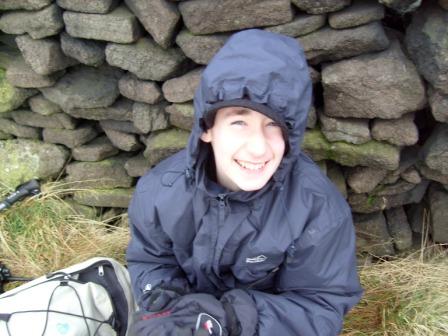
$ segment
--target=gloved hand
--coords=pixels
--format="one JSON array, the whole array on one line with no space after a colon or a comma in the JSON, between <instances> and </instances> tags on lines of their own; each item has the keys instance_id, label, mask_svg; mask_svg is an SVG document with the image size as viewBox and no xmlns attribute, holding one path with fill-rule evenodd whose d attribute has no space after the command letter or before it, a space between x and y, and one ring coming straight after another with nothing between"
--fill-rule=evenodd
<instances>
[{"instance_id":1,"label":"gloved hand","mask_svg":"<svg viewBox=\"0 0 448 336\"><path fill-rule=\"evenodd\" d=\"M163 309L170 303L181 296L176 290L157 288L154 290L146 293L142 295L140 306L142 309L153 312L161 311Z\"/></svg>"},{"instance_id":2,"label":"gloved hand","mask_svg":"<svg viewBox=\"0 0 448 336\"><path fill-rule=\"evenodd\" d=\"M165 304L165 294L162 293L152 301L156 304L150 307L155 307L159 302L164 308L160 311L141 311L137 313L134 324L131 331L131 335L136 336L229 336L226 313L221 303L214 296L207 294L188 294L172 300ZM169 298L171 294L166 293Z\"/></svg>"}]
</instances>

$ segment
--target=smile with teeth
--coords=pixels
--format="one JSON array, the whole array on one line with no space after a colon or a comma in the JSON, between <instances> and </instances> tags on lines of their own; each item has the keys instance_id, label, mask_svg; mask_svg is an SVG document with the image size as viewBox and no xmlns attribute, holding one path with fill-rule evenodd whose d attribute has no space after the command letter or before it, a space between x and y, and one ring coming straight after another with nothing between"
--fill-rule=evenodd
<instances>
[{"instance_id":1,"label":"smile with teeth","mask_svg":"<svg viewBox=\"0 0 448 336\"><path fill-rule=\"evenodd\" d=\"M256 163L250 162L245 161L235 160L239 166L240 166L246 169L254 171L263 169L266 165L267 162Z\"/></svg>"}]
</instances>

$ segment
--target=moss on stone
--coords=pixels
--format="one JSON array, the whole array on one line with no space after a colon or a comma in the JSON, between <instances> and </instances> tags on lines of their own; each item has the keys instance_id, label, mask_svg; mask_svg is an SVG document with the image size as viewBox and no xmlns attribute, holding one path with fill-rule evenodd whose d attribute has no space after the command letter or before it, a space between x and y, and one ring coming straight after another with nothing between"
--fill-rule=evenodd
<instances>
[{"instance_id":1,"label":"moss on stone","mask_svg":"<svg viewBox=\"0 0 448 336\"><path fill-rule=\"evenodd\" d=\"M76 191L74 194L74 200L79 203L91 206L104 207L115 207L124 208L128 207L130 201L135 188L116 188L114 189L95 189L80 191Z\"/></svg>"},{"instance_id":2,"label":"moss on stone","mask_svg":"<svg viewBox=\"0 0 448 336\"><path fill-rule=\"evenodd\" d=\"M185 147L188 141L189 132L182 130L173 128L169 130L160 132L155 135L150 139L150 143L149 147L153 150L167 148L181 148Z\"/></svg>"}]
</instances>

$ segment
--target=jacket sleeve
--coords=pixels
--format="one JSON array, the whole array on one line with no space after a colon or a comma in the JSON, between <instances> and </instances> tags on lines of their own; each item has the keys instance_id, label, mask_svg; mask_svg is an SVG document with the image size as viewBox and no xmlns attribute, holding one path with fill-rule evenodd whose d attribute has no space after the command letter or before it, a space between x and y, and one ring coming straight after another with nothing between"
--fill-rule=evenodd
<instances>
[{"instance_id":1,"label":"jacket sleeve","mask_svg":"<svg viewBox=\"0 0 448 336\"><path fill-rule=\"evenodd\" d=\"M275 293L270 293L253 290L247 290L258 312L258 323L256 335L262 336L279 335L327 336L336 335L341 331L344 315L361 299L362 291L356 269L355 244L355 238L351 215L346 216L324 232L319 231L320 223L311 223L296 242L294 254L282 266L277 276ZM312 221L331 221L328 215L322 213ZM238 316L239 306L234 306L235 310ZM242 336L250 335L243 332Z\"/></svg>"},{"instance_id":2,"label":"jacket sleeve","mask_svg":"<svg viewBox=\"0 0 448 336\"><path fill-rule=\"evenodd\" d=\"M143 295L147 291L160 287L177 291L180 293L185 293L189 292L189 287L188 282L184 273L179 266L173 253L170 239L161 228L154 206L154 198L155 190L140 180L128 210L131 235L131 239L128 246L126 256L129 271L133 288L134 296L140 307L146 307L146 300L149 295Z\"/></svg>"}]
</instances>

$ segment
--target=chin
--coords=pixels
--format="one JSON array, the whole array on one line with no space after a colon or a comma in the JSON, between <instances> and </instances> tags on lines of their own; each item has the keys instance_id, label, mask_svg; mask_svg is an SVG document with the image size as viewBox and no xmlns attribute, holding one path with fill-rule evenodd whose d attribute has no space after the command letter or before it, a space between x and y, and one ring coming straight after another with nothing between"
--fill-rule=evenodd
<instances>
[{"instance_id":1,"label":"chin","mask_svg":"<svg viewBox=\"0 0 448 336\"><path fill-rule=\"evenodd\" d=\"M250 183L249 183L246 181L245 181L242 183L237 184L240 190L245 191L256 191L261 189L266 185L268 181L261 181Z\"/></svg>"}]
</instances>

